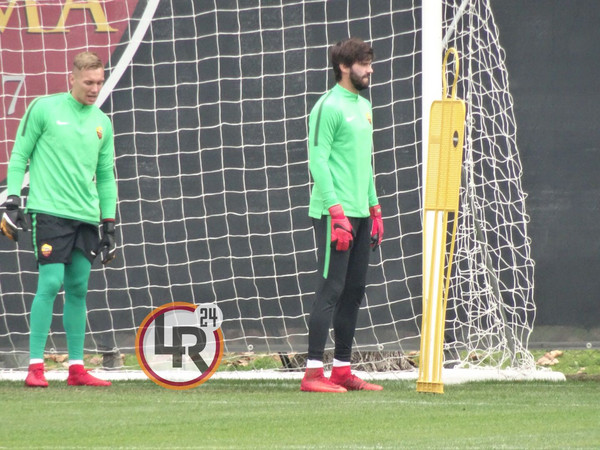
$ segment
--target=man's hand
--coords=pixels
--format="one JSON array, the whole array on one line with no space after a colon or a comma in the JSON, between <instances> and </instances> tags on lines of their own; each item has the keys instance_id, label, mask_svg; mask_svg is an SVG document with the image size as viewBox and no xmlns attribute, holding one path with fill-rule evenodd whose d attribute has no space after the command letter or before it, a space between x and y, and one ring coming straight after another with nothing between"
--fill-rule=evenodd
<instances>
[{"instance_id":1,"label":"man's hand","mask_svg":"<svg viewBox=\"0 0 600 450\"><path fill-rule=\"evenodd\" d=\"M354 232L351 224L345 215L341 205L337 204L329 208L331 219L331 245L338 251L347 251L352 244L354 237Z\"/></svg>"},{"instance_id":2,"label":"man's hand","mask_svg":"<svg viewBox=\"0 0 600 450\"><path fill-rule=\"evenodd\" d=\"M370 212L370 216L372 220L371 235L371 246L373 251L375 251L382 241L384 230L380 204L369 208Z\"/></svg>"},{"instance_id":3,"label":"man's hand","mask_svg":"<svg viewBox=\"0 0 600 450\"><path fill-rule=\"evenodd\" d=\"M0 224L0 232L13 241L18 241L18 231L28 231L28 222L26 217L21 208L21 201L19 196L11 195L7 199L3 206L5 210L2 215L2 218Z\"/></svg>"},{"instance_id":4,"label":"man's hand","mask_svg":"<svg viewBox=\"0 0 600 450\"><path fill-rule=\"evenodd\" d=\"M115 228L115 224L114 220L105 220L102 224L102 236L98 247L96 251L96 255L101 253L102 257L102 263L105 265L112 261L116 256Z\"/></svg>"}]
</instances>

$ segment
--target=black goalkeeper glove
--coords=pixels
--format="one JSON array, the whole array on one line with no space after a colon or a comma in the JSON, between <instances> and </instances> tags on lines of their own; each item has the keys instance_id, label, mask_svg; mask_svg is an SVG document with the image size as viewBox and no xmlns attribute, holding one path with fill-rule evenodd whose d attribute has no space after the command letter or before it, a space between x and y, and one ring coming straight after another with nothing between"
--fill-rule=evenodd
<instances>
[{"instance_id":1,"label":"black goalkeeper glove","mask_svg":"<svg viewBox=\"0 0 600 450\"><path fill-rule=\"evenodd\" d=\"M98 247L95 254L102 254L102 262L105 266L116 257L115 227L115 222L111 220L105 220L102 224L102 236Z\"/></svg>"},{"instance_id":2,"label":"black goalkeeper glove","mask_svg":"<svg viewBox=\"0 0 600 450\"><path fill-rule=\"evenodd\" d=\"M0 224L0 232L15 242L18 241L18 231L28 231L28 223L27 218L20 207L21 203L20 197L15 195L10 195L3 205L5 209Z\"/></svg>"}]
</instances>

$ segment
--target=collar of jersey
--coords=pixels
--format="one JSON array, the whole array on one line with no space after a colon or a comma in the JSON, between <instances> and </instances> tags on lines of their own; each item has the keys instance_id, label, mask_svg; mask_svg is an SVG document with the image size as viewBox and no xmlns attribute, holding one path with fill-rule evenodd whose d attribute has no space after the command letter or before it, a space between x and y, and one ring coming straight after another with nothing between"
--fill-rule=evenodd
<instances>
[{"instance_id":1,"label":"collar of jersey","mask_svg":"<svg viewBox=\"0 0 600 450\"><path fill-rule=\"evenodd\" d=\"M335 89L345 97L351 100L357 100L359 95L358 93L354 93L350 91L343 87L339 84L339 83L335 85L334 89Z\"/></svg>"},{"instance_id":2,"label":"collar of jersey","mask_svg":"<svg viewBox=\"0 0 600 450\"><path fill-rule=\"evenodd\" d=\"M68 96L68 100L74 107L79 109L81 110L85 110L90 108L94 106L92 105L86 105L81 103L73 97L72 93L70 90L67 94Z\"/></svg>"}]
</instances>

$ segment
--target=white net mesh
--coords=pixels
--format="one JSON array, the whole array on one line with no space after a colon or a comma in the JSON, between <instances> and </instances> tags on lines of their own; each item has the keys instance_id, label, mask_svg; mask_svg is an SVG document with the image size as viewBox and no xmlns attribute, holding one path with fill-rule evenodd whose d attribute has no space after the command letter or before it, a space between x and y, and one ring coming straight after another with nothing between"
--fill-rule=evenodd
<instances>
[{"instance_id":1,"label":"white net mesh","mask_svg":"<svg viewBox=\"0 0 600 450\"><path fill-rule=\"evenodd\" d=\"M151 310L168 302L217 302L223 313L226 352L305 352L307 321L316 283L316 256L312 226L307 214L310 187L307 160L307 116L315 102L334 82L327 51L330 44L349 36L361 36L375 48L374 76L367 95L373 103L376 186L385 219L385 237L381 248L372 255L368 287L356 334L356 349L362 356L374 352L406 353L418 349L421 318L421 206L420 5L413 1L287 1L259 2L252 0L186 2L160 1L150 23L144 13L154 2L123 2L133 20L120 36L108 33L103 46L112 75L123 72L102 106L114 122L118 187L119 258L105 270L95 263L88 298L88 336L85 350L133 352L136 329ZM525 351L534 311L532 296L533 271L530 256L513 114L502 52L488 2L472 2L449 43L461 52L462 68L458 95L468 103L465 163L466 172L447 329L448 349L461 352L457 359L467 363L475 350L485 353L492 365L521 364L517 355ZM0 351L10 354L27 352L28 316L36 285L36 270L30 245L25 238L17 252L7 240L0 241ZM32 75L24 67L34 51L47 56L47 47L2 40L1 51L2 73L26 73L23 89L16 95L21 111L39 92L28 89ZM61 61L85 47L96 51L96 40L69 41L70 34L95 33L91 11L72 11L61 34L70 52ZM2 93L3 120L0 174L4 177L19 111L7 115L7 106L15 95L5 89ZM48 349L65 352L61 298L56 303ZM15 35L24 35L28 26L25 3L15 2L6 26ZM66 78L69 68L63 63L61 86L55 86L45 68L44 92L67 90ZM445 5L445 29L449 28L457 9L451 1ZM139 44L128 46L138 27L149 25ZM110 22L114 2L101 2ZM129 65L122 57L135 50ZM82 26L75 15L91 19ZM57 6L39 4L39 12Z\"/></svg>"},{"instance_id":2,"label":"white net mesh","mask_svg":"<svg viewBox=\"0 0 600 450\"><path fill-rule=\"evenodd\" d=\"M466 349L471 362L502 366L534 367L534 360L526 349L535 314L533 298L533 280L534 264L530 254L530 239L527 232L528 217L521 182L522 168L516 144L516 127L506 68L504 51L499 43L497 28L488 2L463 2L464 5L446 5L445 14L448 46L461 49L462 80L459 77L458 94L467 104L466 136L461 203L458 225L454 275L452 282L447 314L447 341L451 348Z\"/></svg>"}]
</instances>

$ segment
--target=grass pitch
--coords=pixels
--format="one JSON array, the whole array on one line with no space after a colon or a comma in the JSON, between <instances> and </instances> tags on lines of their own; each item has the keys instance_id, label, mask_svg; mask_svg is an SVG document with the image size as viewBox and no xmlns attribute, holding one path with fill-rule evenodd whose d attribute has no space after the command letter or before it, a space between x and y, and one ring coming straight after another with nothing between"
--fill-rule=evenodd
<instances>
[{"instance_id":1,"label":"grass pitch","mask_svg":"<svg viewBox=\"0 0 600 450\"><path fill-rule=\"evenodd\" d=\"M68 387L64 381L51 381L48 389L25 389L21 382L0 382L0 447L13 448L334 448L600 448L600 384L594 381L540 382L487 382L445 386L443 395L416 393L414 381L383 381L384 391L337 394L301 393L298 381L220 380L214 379L192 390L174 391L157 386L149 380L114 382L110 388Z\"/></svg>"}]
</instances>

